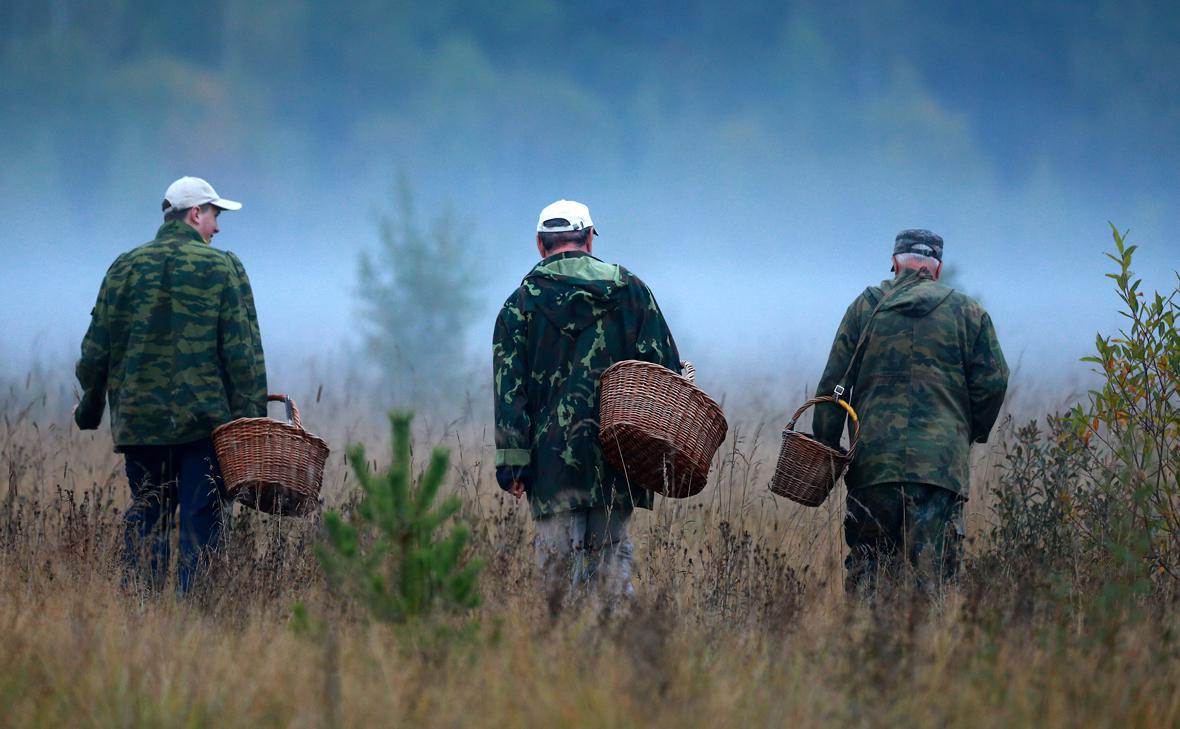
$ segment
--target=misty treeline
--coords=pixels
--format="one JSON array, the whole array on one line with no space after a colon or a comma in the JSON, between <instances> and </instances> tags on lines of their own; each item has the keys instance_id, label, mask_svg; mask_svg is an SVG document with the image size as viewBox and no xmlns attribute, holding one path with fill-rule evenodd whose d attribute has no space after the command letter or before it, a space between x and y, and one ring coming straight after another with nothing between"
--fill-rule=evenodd
<instances>
[{"instance_id":1,"label":"misty treeline","mask_svg":"<svg viewBox=\"0 0 1180 729\"><path fill-rule=\"evenodd\" d=\"M1096 166L1121 169L1129 185L1149 188L1176 183L1180 136L1173 133L1180 110L1180 5L1167 2L1001 2L930 4L914 0L874 3L762 0L734 3L691 0L644 3L525 0L501 3L394 3L312 0L246 4L214 0L191 9L139 0L7 0L0 5L0 116L12 154L5 168L37 171L22 182L70 199L103 194L104 185L132 174L162 153L195 170L214 149L221 164L276 198L324 176L343 180L380 153L407 167L496 184L490 171L511 169L524 185L535 170L573 170L591 160L602 170L658 182L686 152L717 161L716 182L744 178L749 169L819 160L853 174L870 160L919 155L947 168L1006 179L1032 175L1047 166L1065 178Z\"/></svg>"}]
</instances>

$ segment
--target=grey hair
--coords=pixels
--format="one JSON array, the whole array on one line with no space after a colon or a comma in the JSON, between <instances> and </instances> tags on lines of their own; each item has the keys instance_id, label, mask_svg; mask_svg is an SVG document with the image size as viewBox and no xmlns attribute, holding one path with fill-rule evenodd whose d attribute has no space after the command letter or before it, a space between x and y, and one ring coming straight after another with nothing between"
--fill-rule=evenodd
<instances>
[{"instance_id":1,"label":"grey hair","mask_svg":"<svg viewBox=\"0 0 1180 729\"><path fill-rule=\"evenodd\" d=\"M895 263L896 269L910 269L915 270L923 268L929 269L932 273L937 269L941 262L939 259L933 257L911 252L894 254Z\"/></svg>"}]
</instances>

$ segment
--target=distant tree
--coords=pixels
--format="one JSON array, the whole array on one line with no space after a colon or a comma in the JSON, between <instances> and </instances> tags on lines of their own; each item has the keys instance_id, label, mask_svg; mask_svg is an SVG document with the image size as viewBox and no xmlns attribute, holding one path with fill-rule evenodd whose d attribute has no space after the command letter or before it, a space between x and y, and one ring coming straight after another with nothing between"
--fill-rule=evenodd
<instances>
[{"instance_id":1,"label":"distant tree","mask_svg":"<svg viewBox=\"0 0 1180 729\"><path fill-rule=\"evenodd\" d=\"M472 253L473 241L467 224L444 212L428 227L421 226L415 216L414 205L408 181L400 179L395 192L395 213L379 218L379 241L376 253L363 252L359 261L359 296L366 353L377 367L388 401L419 408L462 398L469 365L466 344L477 302L476 291L480 281Z\"/></svg>"}]
</instances>

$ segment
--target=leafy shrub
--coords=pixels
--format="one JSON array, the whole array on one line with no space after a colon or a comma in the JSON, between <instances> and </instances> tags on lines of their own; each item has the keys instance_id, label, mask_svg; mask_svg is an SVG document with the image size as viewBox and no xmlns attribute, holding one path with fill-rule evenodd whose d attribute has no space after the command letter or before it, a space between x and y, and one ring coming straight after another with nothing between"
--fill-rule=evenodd
<instances>
[{"instance_id":1,"label":"leafy shrub","mask_svg":"<svg viewBox=\"0 0 1180 729\"><path fill-rule=\"evenodd\" d=\"M1083 597L1099 608L1126 604L1126 600L1153 592L1158 596L1174 596L1180 586L1180 370L1180 339L1176 327L1180 286L1167 296L1157 293L1146 300L1130 267L1136 246L1126 244L1125 235L1112 227L1116 252L1106 254L1119 268L1106 276L1114 281L1129 325L1112 337L1096 337L1096 354L1082 359L1098 366L1103 383L1066 414L1048 416L1044 430L1036 421L1019 428L1006 444L993 506L998 519L990 534L990 548L981 558L1013 587L1029 588L1029 593L1065 594L1080 607Z\"/></svg>"},{"instance_id":2,"label":"leafy shrub","mask_svg":"<svg viewBox=\"0 0 1180 729\"><path fill-rule=\"evenodd\" d=\"M1177 288L1166 296L1157 292L1148 298L1140 291L1141 281L1130 271L1135 245L1127 245L1125 236L1112 226L1116 252L1106 254L1119 268L1106 276L1114 281L1128 324L1113 337L1096 337L1096 354L1082 360L1097 365L1103 378L1102 385L1088 394L1088 402L1075 407L1070 418L1080 440L1094 450L1097 467L1091 474L1095 489L1092 508L1106 510L1103 521L1091 520L1086 538L1141 557L1165 589L1172 592L1180 578L1180 415L1180 336L1175 325L1180 309L1180 273Z\"/></svg>"},{"instance_id":3,"label":"leafy shrub","mask_svg":"<svg viewBox=\"0 0 1180 729\"><path fill-rule=\"evenodd\" d=\"M1010 562L1020 559L1033 561L1047 571L1064 569L1077 546L1074 523L1082 497L1084 475L1090 470L1093 454L1073 433L1070 422L1058 415L1047 416L1045 430L1036 419L1016 429L1013 438L1004 443L1004 458L1000 467L999 486L993 491L996 522L991 533L992 544L1002 547L1002 557Z\"/></svg>"}]
</instances>

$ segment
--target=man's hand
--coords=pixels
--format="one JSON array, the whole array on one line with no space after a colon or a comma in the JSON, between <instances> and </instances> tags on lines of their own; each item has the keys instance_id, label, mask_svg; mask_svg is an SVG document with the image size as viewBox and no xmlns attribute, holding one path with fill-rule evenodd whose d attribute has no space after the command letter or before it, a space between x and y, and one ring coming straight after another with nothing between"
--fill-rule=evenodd
<instances>
[{"instance_id":1,"label":"man's hand","mask_svg":"<svg viewBox=\"0 0 1180 729\"><path fill-rule=\"evenodd\" d=\"M526 493L526 485L529 481L530 475L528 466L497 466L496 471L496 480L501 489L519 500Z\"/></svg>"}]
</instances>

